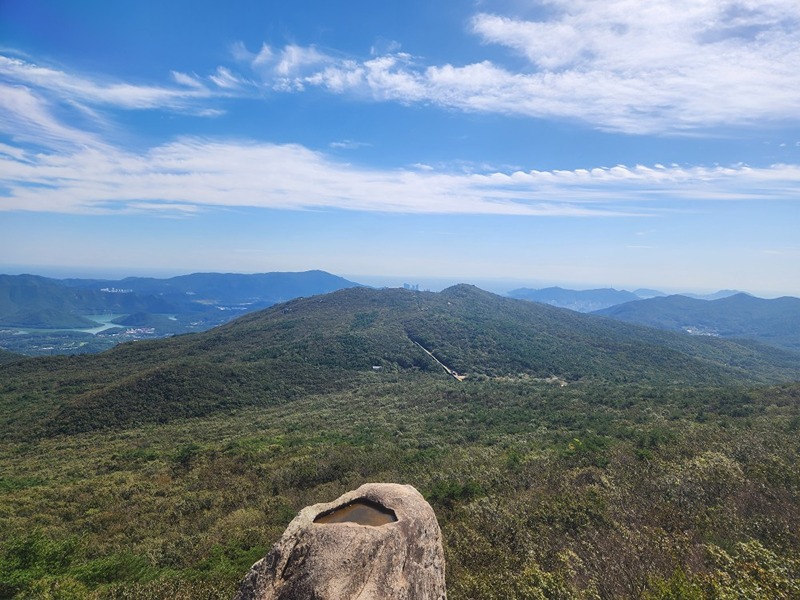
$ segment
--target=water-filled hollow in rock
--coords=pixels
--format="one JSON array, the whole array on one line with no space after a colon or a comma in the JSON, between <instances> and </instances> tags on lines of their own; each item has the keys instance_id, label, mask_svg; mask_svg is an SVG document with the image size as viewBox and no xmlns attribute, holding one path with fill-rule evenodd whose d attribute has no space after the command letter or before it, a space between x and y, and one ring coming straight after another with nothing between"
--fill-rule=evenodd
<instances>
[{"instance_id":1,"label":"water-filled hollow in rock","mask_svg":"<svg viewBox=\"0 0 800 600\"><path fill-rule=\"evenodd\" d=\"M397 521L394 511L379 504L365 499L358 499L354 501L321 514L314 519L314 523L322 524L343 523L347 522L361 525L378 526Z\"/></svg>"}]
</instances>

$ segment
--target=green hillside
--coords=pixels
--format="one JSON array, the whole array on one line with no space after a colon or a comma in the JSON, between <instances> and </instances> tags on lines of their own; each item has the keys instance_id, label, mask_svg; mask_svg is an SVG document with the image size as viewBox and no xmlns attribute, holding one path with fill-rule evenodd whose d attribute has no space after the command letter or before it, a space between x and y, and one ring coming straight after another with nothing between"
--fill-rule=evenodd
<instances>
[{"instance_id":1,"label":"green hillside","mask_svg":"<svg viewBox=\"0 0 800 600\"><path fill-rule=\"evenodd\" d=\"M532 377L559 377L566 380L643 381L687 383L719 383L732 380L775 381L797 379L800 355L771 348L711 339L696 339L618 323L557 308L501 297L468 285L458 285L438 293L414 292L401 289L376 290L355 288L313 298L296 300L266 311L248 315L193 340L179 340L176 344L201 345L206 355L238 356L247 361L287 361L336 370L364 371L375 365L391 369L438 370L417 343L453 370L471 377L523 376Z\"/></svg>"},{"instance_id":2,"label":"green hillside","mask_svg":"<svg viewBox=\"0 0 800 600\"><path fill-rule=\"evenodd\" d=\"M197 309L196 305L222 304L226 305L237 304L264 307L299 297L321 294L360 285L351 281L324 271L314 270L302 272L279 272L248 274L226 273L196 273L168 278L129 277L119 280L94 280L72 279L64 280L65 284L78 288L91 289L111 288L122 289L141 295L151 295L163 298L182 310L189 308Z\"/></svg>"},{"instance_id":3,"label":"green hillside","mask_svg":"<svg viewBox=\"0 0 800 600\"><path fill-rule=\"evenodd\" d=\"M711 301L701 300L678 295L650 299L626 303L601 310L595 313L630 323L635 323L667 330L730 338L746 338L800 352L800 298L785 297L768 300L739 293Z\"/></svg>"},{"instance_id":4,"label":"green hillside","mask_svg":"<svg viewBox=\"0 0 800 600\"><path fill-rule=\"evenodd\" d=\"M454 600L553 598L797 598L800 569L800 508L799 385L760 389L591 384L568 386L498 379L460 383L447 377L383 372L345 391L297 396L290 402L233 407L211 415L49 438L0 441L0 598L228 599L252 562L265 555L297 511L308 504L330 500L366 481L395 481L415 485L434 506L442 529L447 562L448 597Z\"/></svg>"},{"instance_id":5,"label":"green hillside","mask_svg":"<svg viewBox=\"0 0 800 600\"><path fill-rule=\"evenodd\" d=\"M197 273L165 279L132 277L119 280L73 279L58 280L31 275L0 275L0 348L30 356L93 353L108 349L121 342L145 338L161 338L172 335L207 330L251 311L257 310L294 298L314 295L360 285L323 271L250 274ZM106 331L101 335L87 338L82 331L61 331L93 328L97 326L93 315L120 315L114 321L135 330Z\"/></svg>"},{"instance_id":6,"label":"green hillside","mask_svg":"<svg viewBox=\"0 0 800 600\"><path fill-rule=\"evenodd\" d=\"M13 361L17 360L21 360L23 357L20 355L0 349L0 364L2 364Z\"/></svg>"},{"instance_id":7,"label":"green hillside","mask_svg":"<svg viewBox=\"0 0 800 600\"><path fill-rule=\"evenodd\" d=\"M448 368L476 382L485 379L546 380L571 385L591 382L652 384L676 386L800 380L800 355L771 348L714 339L694 338L629 325L538 304L500 297L463 284L437 294L396 289L350 288L329 294L295 300L236 320L207 332L154 341L124 344L99 355L43 358L9 366L2 376L18 383L5 396L0 419L11 435L49 435L206 415L248 405L275 405L310 394L351 389L378 371L396 373L424 373L437 378L449 377L426 351ZM33 397L38 401L24 411L20 408Z\"/></svg>"},{"instance_id":8,"label":"green hillside","mask_svg":"<svg viewBox=\"0 0 800 600\"><path fill-rule=\"evenodd\" d=\"M127 313L137 311L169 313L173 307L162 299L151 297L141 297L134 294L125 294L105 292L98 289L83 289L67 286L61 281L33 275L0 275L0 326L15 327L45 328L49 329L93 327L97 325L83 314Z\"/></svg>"},{"instance_id":9,"label":"green hillside","mask_svg":"<svg viewBox=\"0 0 800 600\"><path fill-rule=\"evenodd\" d=\"M758 345L672 334L487 293L470 286L456 286L438 294L357 288L291 301L199 334L122 345L101 354L22 359L0 367L0 598L122 598L135 600L229 598L251 563L264 555L299 509L372 480L414 484L433 505L443 531L450 600L554 598L794 598L800 594L800 500L800 388L796 354ZM467 378L458 381L426 353Z\"/></svg>"}]
</instances>

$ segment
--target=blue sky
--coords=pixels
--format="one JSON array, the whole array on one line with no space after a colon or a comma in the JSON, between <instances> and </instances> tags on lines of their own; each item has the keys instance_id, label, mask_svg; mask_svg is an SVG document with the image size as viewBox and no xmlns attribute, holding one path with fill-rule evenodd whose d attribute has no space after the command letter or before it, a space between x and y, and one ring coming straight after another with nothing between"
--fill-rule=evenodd
<instances>
[{"instance_id":1,"label":"blue sky","mask_svg":"<svg viewBox=\"0 0 800 600\"><path fill-rule=\"evenodd\" d=\"M197 271L259 272L322 269L372 283L471 281L491 286L653 287L673 292L738 288L765 296L800 295L800 12L796 0L746 1L509 0L462 2L341 2L81 1L1 0L0 21L0 271L51 274L176 274Z\"/></svg>"}]
</instances>

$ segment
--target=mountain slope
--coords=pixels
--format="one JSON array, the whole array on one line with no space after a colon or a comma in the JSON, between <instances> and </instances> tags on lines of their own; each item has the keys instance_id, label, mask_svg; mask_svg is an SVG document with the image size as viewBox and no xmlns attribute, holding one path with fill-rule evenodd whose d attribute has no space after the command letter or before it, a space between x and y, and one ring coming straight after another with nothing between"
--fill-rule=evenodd
<instances>
[{"instance_id":1,"label":"mountain slope","mask_svg":"<svg viewBox=\"0 0 800 600\"><path fill-rule=\"evenodd\" d=\"M793 350L800 350L800 298L786 297L768 300L741 293L711 301L701 300L679 295L637 301L608 308L594 313L630 323L636 323L662 329L731 338L746 338Z\"/></svg>"},{"instance_id":2,"label":"mountain slope","mask_svg":"<svg viewBox=\"0 0 800 600\"><path fill-rule=\"evenodd\" d=\"M500 297L462 284L438 293L351 288L320 296L299 299L248 315L207 332L154 341L125 344L98 355L34 359L0 367L2 419L12 429L38 428L40 435L197 416L245 405L282 403L311 394L342 390L369 382L387 372L446 379L450 378L427 352L469 381L497 377L513 377L521 380L554 379L565 382L648 383L662 385L712 385L736 382L762 382L800 379L800 355L768 347L709 338L693 338L537 304Z\"/></svg>"},{"instance_id":3,"label":"mountain slope","mask_svg":"<svg viewBox=\"0 0 800 600\"><path fill-rule=\"evenodd\" d=\"M360 285L344 278L319 270L301 272L276 272L256 274L214 273L197 273L164 279L132 277L119 280L93 280L69 279L64 282L71 286L83 288L116 288L128 290L134 293L164 297L177 304L249 304L265 307L299 297L321 294Z\"/></svg>"},{"instance_id":4,"label":"mountain slope","mask_svg":"<svg viewBox=\"0 0 800 600\"><path fill-rule=\"evenodd\" d=\"M20 355L0 349L0 365L6 363L14 361L23 359L24 358Z\"/></svg>"},{"instance_id":5,"label":"mountain slope","mask_svg":"<svg viewBox=\"0 0 800 600\"><path fill-rule=\"evenodd\" d=\"M295 273L234 274L200 273L167 279L131 278L120 280L69 279L58 280L30 275L10 276L0 275L0 327L6 327L7 331L0 331L0 347L26 355L90 353L109 348L121 342L144 337L155 338L210 329L245 313L297 297L314 295L360 285L321 270ZM114 321L135 328L106 331L100 336L88 337L86 332L77 331L59 332L39 330L78 330L98 327L92 315L110 315L120 315ZM16 330L25 330L22 336Z\"/></svg>"},{"instance_id":6,"label":"mountain slope","mask_svg":"<svg viewBox=\"0 0 800 600\"><path fill-rule=\"evenodd\" d=\"M76 328L97 326L94 322L81 315L112 313L125 313L141 311L163 313L171 312L175 308L162 299L149 296L111 293L97 289L83 289L67 286L61 281L33 275L0 275L0 325L12 327L59 328Z\"/></svg>"},{"instance_id":7,"label":"mountain slope","mask_svg":"<svg viewBox=\"0 0 800 600\"><path fill-rule=\"evenodd\" d=\"M702 294L684 293L680 295L683 295L692 298L711 301L725 298L739 294L745 294L747 293L737 290L724 289L726 290L720 290L716 292L707 294Z\"/></svg>"}]
</instances>

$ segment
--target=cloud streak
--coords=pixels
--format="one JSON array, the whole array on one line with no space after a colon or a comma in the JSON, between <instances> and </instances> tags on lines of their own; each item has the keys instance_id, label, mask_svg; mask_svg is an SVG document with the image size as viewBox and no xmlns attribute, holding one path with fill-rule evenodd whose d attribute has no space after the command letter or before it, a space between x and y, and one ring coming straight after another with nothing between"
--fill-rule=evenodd
<instances>
[{"instance_id":1,"label":"cloud streak","mask_svg":"<svg viewBox=\"0 0 800 600\"><path fill-rule=\"evenodd\" d=\"M15 82L19 85L32 87L44 93L50 93L60 98L89 105L102 105L125 109L184 108L192 101L202 98L207 98L212 95L204 85L184 74L174 73L174 79L184 87L173 87L146 85L136 85L125 82L113 82L101 83L92 79L82 77L56 69L35 64L16 58L0 55L0 77L11 82Z\"/></svg>"},{"instance_id":2,"label":"cloud streak","mask_svg":"<svg viewBox=\"0 0 800 600\"><path fill-rule=\"evenodd\" d=\"M504 47L527 61L527 68L513 70L489 60L463 65L426 65L422 59L403 52L385 53L363 61L326 55L313 47L287 46L280 51L264 45L258 54L248 53L240 45L236 57L249 63L264 85L278 91L301 91L314 86L336 94L350 93L375 100L433 104L457 110L510 114L538 118L561 118L581 120L601 129L638 134L691 132L726 125L745 126L766 121L797 121L800 94L800 13L794 0L772 0L756 3L730 0L656 1L633 5L628 0L550 0L542 3L552 16L541 22L483 12L474 16L469 27L482 43Z\"/></svg>"},{"instance_id":3,"label":"cloud streak","mask_svg":"<svg viewBox=\"0 0 800 600\"><path fill-rule=\"evenodd\" d=\"M133 110L160 109L213 117L223 110L209 103L247 97L269 98L269 93L302 93L314 89L370 101L433 105L452 110L581 121L599 129L634 134L693 134L727 126L797 123L800 118L800 11L795 0L766 0L756 3L743 0L659 0L631 5L630 0L549 0L537 3L549 15L533 21L513 14L475 13L467 26L477 43L505 50L508 60L497 57L466 64L431 64L391 43L382 54L371 48L367 58L357 58L298 44L276 48L265 43L254 53L239 42L230 47L234 65L220 65L205 75L173 71L171 85L143 85L84 77L10 56L0 56L0 81L30 89L51 103L67 102L85 110L91 107Z\"/></svg>"},{"instance_id":4,"label":"cloud streak","mask_svg":"<svg viewBox=\"0 0 800 600\"><path fill-rule=\"evenodd\" d=\"M420 163L408 169L369 169L299 145L186 137L139 152L126 151L108 142L98 131L107 129L101 109L177 109L212 118L225 112L206 104L217 97L232 100L268 89L278 93L300 93L312 87L382 101L432 104L461 110L582 119L599 127L635 133L687 131L724 123L746 124L749 120L796 119L800 97L800 30L795 2L775 0L754 4L730 2L651 2L633 9L624 1L549 0L551 18L535 21L486 13L474 15L469 28L485 44L499 45L524 58L530 68L514 71L487 60L462 66L425 64L420 58L397 50L360 61L293 44L278 50L265 44L255 53L239 42L230 49L240 69L220 66L209 75L171 71L172 84L162 86L100 81L0 54L0 129L18 145L0 144L0 209L94 214L149 211L158 214L190 214L213 207L257 207L294 210L336 209L377 212L595 217L655 215L675 208L677 201L796 201L800 178L798 165L706 167L621 165L572 170L459 172ZM354 149L362 144L346 139L330 143L331 150ZM81 118L64 122L64 111Z\"/></svg>"},{"instance_id":5,"label":"cloud streak","mask_svg":"<svg viewBox=\"0 0 800 600\"><path fill-rule=\"evenodd\" d=\"M98 137L77 128L63 124L53 116L50 104L27 88L22 86L7 85L0 82L0 131L8 134L18 141L39 144L49 148L67 149L74 146L84 146L101 147L105 145Z\"/></svg>"},{"instance_id":6,"label":"cloud streak","mask_svg":"<svg viewBox=\"0 0 800 600\"><path fill-rule=\"evenodd\" d=\"M6 189L0 199L0 210L93 214L151 213L169 215L187 215L214 208L251 207L287 210L344 210L391 213L516 215L525 216L606 217L655 215L687 206L683 201L716 201L757 200L768 201L795 201L800 181L800 165L780 165L758 169L746 167L616 166L590 169L477 173L371 169L348 164L302 146L186 138L136 154L119 150L85 148L71 153L35 154L7 145L0 148L0 177Z\"/></svg>"}]
</instances>

